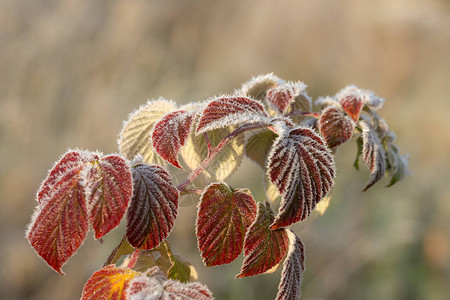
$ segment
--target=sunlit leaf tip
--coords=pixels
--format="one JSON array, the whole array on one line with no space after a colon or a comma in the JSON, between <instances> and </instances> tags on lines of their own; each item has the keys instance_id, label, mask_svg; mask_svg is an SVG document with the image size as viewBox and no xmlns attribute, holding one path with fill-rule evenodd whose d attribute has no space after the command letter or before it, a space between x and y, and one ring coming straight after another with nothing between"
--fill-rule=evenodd
<instances>
[{"instance_id":1,"label":"sunlit leaf tip","mask_svg":"<svg viewBox=\"0 0 450 300\"><path fill-rule=\"evenodd\" d=\"M185 144L188 138L197 113L196 111L191 111L179 110L165 115L164 117L157 122L151 134L152 141L154 150L164 159L176 167L181 168L178 159L178 155L181 149Z\"/></svg>"},{"instance_id":2,"label":"sunlit leaf tip","mask_svg":"<svg viewBox=\"0 0 450 300\"><path fill-rule=\"evenodd\" d=\"M247 231L244 243L244 259L240 273L235 277L238 278L252 276L260 274L269 273L275 271L281 260L284 256L288 248L289 240L285 229L271 230L269 227L275 218L268 202L266 204L258 203L258 209L256 218Z\"/></svg>"},{"instance_id":3,"label":"sunlit leaf tip","mask_svg":"<svg viewBox=\"0 0 450 300\"><path fill-rule=\"evenodd\" d=\"M234 190L225 183L214 183L209 185L201 197L198 209L196 225L196 231L198 246L204 262L206 266L213 266L231 263L237 258L242 251L244 243L244 239L248 228L255 218L256 214L256 203L252 196L239 189Z\"/></svg>"},{"instance_id":4,"label":"sunlit leaf tip","mask_svg":"<svg viewBox=\"0 0 450 300\"><path fill-rule=\"evenodd\" d=\"M333 157L325 141L316 133L312 129L305 127L296 127L288 131L283 135L278 137L273 144L268 160L267 173L271 181L278 189L282 197L279 211L274 221L271 225L271 229L275 229L289 226L308 217L316 205L330 190L334 183L335 171L335 165Z\"/></svg>"},{"instance_id":5,"label":"sunlit leaf tip","mask_svg":"<svg viewBox=\"0 0 450 300\"><path fill-rule=\"evenodd\" d=\"M216 98L209 102L208 104L201 113L201 116L197 126L196 133L198 134L212 130L222 128L233 125L259 123L270 123L268 116L262 105L259 101L251 99L247 97L237 96L221 96L223 97Z\"/></svg>"},{"instance_id":6,"label":"sunlit leaf tip","mask_svg":"<svg viewBox=\"0 0 450 300\"><path fill-rule=\"evenodd\" d=\"M281 279L278 288L278 292L275 300L286 300L291 299L296 300L300 298L301 292L301 285L303 278L303 273L305 269L305 263L304 246L300 238L297 236L291 230L287 230L287 234L289 238L289 248L286 255L286 258L283 264L283 269L281 275Z\"/></svg>"},{"instance_id":7,"label":"sunlit leaf tip","mask_svg":"<svg viewBox=\"0 0 450 300\"><path fill-rule=\"evenodd\" d=\"M348 85L343 89L336 94L336 98L340 103L345 112L356 122L359 118L360 113L364 105L367 101L369 97L367 91L360 89L354 85Z\"/></svg>"},{"instance_id":8,"label":"sunlit leaf tip","mask_svg":"<svg viewBox=\"0 0 450 300\"><path fill-rule=\"evenodd\" d=\"M134 188L131 203L127 213L127 226L126 235L127 239L132 246L144 249L151 249L157 246L168 236L172 229L177 216L179 192L173 184L170 176L166 170L162 167L157 165L150 165L136 161L132 168L133 184Z\"/></svg>"},{"instance_id":9,"label":"sunlit leaf tip","mask_svg":"<svg viewBox=\"0 0 450 300\"><path fill-rule=\"evenodd\" d=\"M96 272L92 275L84 286L81 298L83 300L101 300L108 299L127 300L127 291L131 280L135 277L143 276L139 273L127 268L118 268L113 265L109 265Z\"/></svg>"}]
</instances>

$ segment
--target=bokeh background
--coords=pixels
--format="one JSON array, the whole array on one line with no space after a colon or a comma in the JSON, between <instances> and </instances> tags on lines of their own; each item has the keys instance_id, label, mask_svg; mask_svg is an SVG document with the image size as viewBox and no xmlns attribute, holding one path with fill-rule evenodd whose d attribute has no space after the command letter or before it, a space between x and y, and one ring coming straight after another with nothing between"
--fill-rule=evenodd
<instances>
[{"instance_id":1,"label":"bokeh background","mask_svg":"<svg viewBox=\"0 0 450 300\"><path fill-rule=\"evenodd\" d=\"M351 167L357 149L352 141L343 145L337 154L338 176L330 206L325 215L296 229L306 245L307 267L302 289L303 299L449 299L450 291L450 133L450 3L446 0L313 1L285 0L174 1L126 0L109 1L44 0L38 1L0 0L0 299L79 299L83 284L103 263L123 232L123 226L107 236L102 245L90 236L64 268L67 275L63 277L52 271L33 251L24 237L24 231L35 206L35 192L53 164L68 148L97 149L105 153L117 152L116 138L128 114L149 99L163 97L184 103L231 92L254 75L272 72L284 79L305 81L311 97L332 95L349 83L373 90L387 100L380 113L397 135L403 154L409 153L412 176L391 188L385 188L386 180L364 193L359 192L369 178L366 170L358 172ZM200 281L208 285L218 299L274 299L280 272L244 279L232 279L239 271L242 256L232 264L218 268L203 268L195 243L194 230L195 205L180 208L180 215L170 239L174 252L188 259L198 269ZM247 161L230 182L238 187L245 183L262 202L264 197L261 189L262 175L256 165Z\"/></svg>"}]
</instances>

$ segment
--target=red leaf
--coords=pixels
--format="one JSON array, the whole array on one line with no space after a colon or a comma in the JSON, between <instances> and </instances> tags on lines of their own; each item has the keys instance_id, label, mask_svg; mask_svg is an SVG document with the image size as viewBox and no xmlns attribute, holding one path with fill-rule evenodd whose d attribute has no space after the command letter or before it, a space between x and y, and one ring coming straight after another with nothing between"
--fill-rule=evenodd
<instances>
[{"instance_id":1,"label":"red leaf","mask_svg":"<svg viewBox=\"0 0 450 300\"><path fill-rule=\"evenodd\" d=\"M349 85L339 92L336 97L342 106L344 110L355 122L359 120L359 115L365 102L367 97L363 91L353 85Z\"/></svg>"},{"instance_id":2,"label":"red leaf","mask_svg":"<svg viewBox=\"0 0 450 300\"><path fill-rule=\"evenodd\" d=\"M290 104L294 102L296 98L304 88L304 86L293 84L285 84L283 85L277 86L267 90L266 98L269 105L279 114L283 114L287 111L290 106Z\"/></svg>"},{"instance_id":3,"label":"red leaf","mask_svg":"<svg viewBox=\"0 0 450 300\"><path fill-rule=\"evenodd\" d=\"M273 230L269 228L270 224L274 221L273 213L268 202L265 207L262 203L258 203L258 207L257 216L255 220L251 225L246 234L244 244L244 252L245 256L240 273L235 277L244 277L257 275L274 271L285 254L288 247L288 237L285 229Z\"/></svg>"},{"instance_id":4,"label":"red leaf","mask_svg":"<svg viewBox=\"0 0 450 300\"><path fill-rule=\"evenodd\" d=\"M182 146L184 146L189 136L194 119L197 112L195 111L188 111L180 110L167 114L156 124L152 133L152 139L153 147L160 156L176 167L182 168L178 161L178 155Z\"/></svg>"},{"instance_id":5,"label":"red leaf","mask_svg":"<svg viewBox=\"0 0 450 300\"><path fill-rule=\"evenodd\" d=\"M234 190L224 183L216 183L209 185L201 197L197 215L196 228L196 232L198 244L204 262L206 266L211 266L227 264L235 260L242 251L246 231L255 218L256 214L256 203L252 196L239 190Z\"/></svg>"},{"instance_id":6,"label":"red leaf","mask_svg":"<svg viewBox=\"0 0 450 300\"><path fill-rule=\"evenodd\" d=\"M305 258L304 253L304 246L300 238L295 235L291 230L287 231L289 238L290 243L289 245L289 249L287 253L286 258L283 264L283 269L281 274L281 278L276 299L277 300L299 299L301 294L301 284L303 277L303 273L305 269L304 262Z\"/></svg>"},{"instance_id":7,"label":"red leaf","mask_svg":"<svg viewBox=\"0 0 450 300\"><path fill-rule=\"evenodd\" d=\"M84 300L124 300L128 299L127 294L127 290L130 285L130 281L137 276L143 276L139 273L127 268L117 268L113 265L109 265L94 273L89 279L85 285L83 290L81 299Z\"/></svg>"},{"instance_id":8,"label":"red leaf","mask_svg":"<svg viewBox=\"0 0 450 300\"><path fill-rule=\"evenodd\" d=\"M116 155L111 155L100 158L101 159L88 165L83 172L83 183L85 187L86 199L89 215L89 221L95 233L95 239L101 238L111 230L118 226L122 218L125 213L132 195L132 178L130 169L128 163L122 158Z\"/></svg>"},{"instance_id":9,"label":"red leaf","mask_svg":"<svg viewBox=\"0 0 450 300\"><path fill-rule=\"evenodd\" d=\"M178 190L173 184L170 176L162 167L155 165L149 165L142 163L137 163L132 167L134 191L131 204L127 214L127 227L126 236L131 245L144 249L151 249L159 245L169 234L172 229L177 216L178 202Z\"/></svg>"},{"instance_id":10,"label":"red leaf","mask_svg":"<svg viewBox=\"0 0 450 300\"><path fill-rule=\"evenodd\" d=\"M83 188L79 183L79 176L80 168L75 168L68 171L51 190L51 198L43 204L37 208L27 231L27 237L31 245L36 251L48 264L51 267L60 274L64 274L61 268L81 245L85 238L88 230L87 213Z\"/></svg>"},{"instance_id":11,"label":"red leaf","mask_svg":"<svg viewBox=\"0 0 450 300\"><path fill-rule=\"evenodd\" d=\"M334 106L330 106L324 110L320 116L319 121L319 130L322 135L326 140L329 147L332 148L337 146L347 141L352 136L355 125L352 119L345 114L342 110Z\"/></svg>"},{"instance_id":12,"label":"red leaf","mask_svg":"<svg viewBox=\"0 0 450 300\"><path fill-rule=\"evenodd\" d=\"M231 125L244 124L257 123L261 122L265 123L269 123L270 121L262 105L258 101L245 97L222 97L211 101L203 111L196 130L197 134L216 129L226 127Z\"/></svg>"},{"instance_id":13,"label":"red leaf","mask_svg":"<svg viewBox=\"0 0 450 300\"><path fill-rule=\"evenodd\" d=\"M382 178L386 170L385 153L379 138L377 134L370 124L365 121L360 121L359 124L362 130L363 146L363 157L367 165L371 172L369 181L364 188L363 191L365 191Z\"/></svg>"},{"instance_id":14,"label":"red leaf","mask_svg":"<svg viewBox=\"0 0 450 300\"><path fill-rule=\"evenodd\" d=\"M208 300L212 299L212 293L204 286L198 282L190 283L182 283L178 281L171 280L167 280L164 275L151 269L150 271L151 277L143 276L135 277L131 282L127 292L127 299L131 300L146 299L170 300L174 299L193 300Z\"/></svg>"},{"instance_id":15,"label":"red leaf","mask_svg":"<svg viewBox=\"0 0 450 300\"><path fill-rule=\"evenodd\" d=\"M39 204L43 204L46 201L51 198L53 190L56 184L61 183L61 178L70 171L74 169L78 169L82 168L85 163L91 161L98 159L98 155L86 151L72 150L68 150L62 157L54 166L50 171L47 177L42 184L37 193L37 200Z\"/></svg>"},{"instance_id":16,"label":"red leaf","mask_svg":"<svg viewBox=\"0 0 450 300\"><path fill-rule=\"evenodd\" d=\"M289 226L294 223L306 219L319 201L328 193L334 183L335 171L335 164L331 153L324 140L311 129L307 128L298 127L287 131L275 141L268 159L268 172L269 178L283 196L280 207L279 212L271 226L272 229Z\"/></svg>"}]
</instances>

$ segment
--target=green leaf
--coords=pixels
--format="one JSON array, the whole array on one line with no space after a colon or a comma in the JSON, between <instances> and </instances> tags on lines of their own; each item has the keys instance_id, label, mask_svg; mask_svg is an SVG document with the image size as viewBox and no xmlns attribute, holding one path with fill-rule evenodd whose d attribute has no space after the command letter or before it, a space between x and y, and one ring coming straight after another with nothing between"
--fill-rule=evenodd
<instances>
[{"instance_id":1,"label":"green leaf","mask_svg":"<svg viewBox=\"0 0 450 300\"><path fill-rule=\"evenodd\" d=\"M133 159L136 154L141 154L145 162L149 164L154 163L164 166L167 163L153 150L150 139L150 134L154 126L162 116L176 108L173 102L163 99L150 101L145 104L129 115L129 119L125 122L119 137L118 141L120 152L130 160Z\"/></svg>"},{"instance_id":2,"label":"green leaf","mask_svg":"<svg viewBox=\"0 0 450 300\"><path fill-rule=\"evenodd\" d=\"M223 181L235 172L242 162L244 153L244 135L240 134L226 145L219 153L202 175L208 181ZM188 167L194 171L208 155L208 148L203 134L197 135L192 132L185 146L181 151L181 155ZM232 126L228 128L218 129L207 132L212 147L217 146L221 141L225 137L236 128Z\"/></svg>"},{"instance_id":3,"label":"green leaf","mask_svg":"<svg viewBox=\"0 0 450 300\"><path fill-rule=\"evenodd\" d=\"M359 164L360 156L362 155L363 147L363 141L362 136L359 136L356 141L357 147L357 154L354 162L353 165L355 168L355 169L359 171Z\"/></svg>"},{"instance_id":4,"label":"green leaf","mask_svg":"<svg viewBox=\"0 0 450 300\"><path fill-rule=\"evenodd\" d=\"M191 264L180 257L179 256L175 255L170 252L170 253L169 257L172 263L172 265L167 272L167 277L171 279L180 281L186 283L190 281L191 281L191 268L194 268Z\"/></svg>"},{"instance_id":5,"label":"green leaf","mask_svg":"<svg viewBox=\"0 0 450 300\"><path fill-rule=\"evenodd\" d=\"M245 154L252 160L256 163L264 170L265 170L266 159L273 143L277 136L273 131L269 130L263 130L261 131L255 131L255 133L247 139L245 146Z\"/></svg>"}]
</instances>

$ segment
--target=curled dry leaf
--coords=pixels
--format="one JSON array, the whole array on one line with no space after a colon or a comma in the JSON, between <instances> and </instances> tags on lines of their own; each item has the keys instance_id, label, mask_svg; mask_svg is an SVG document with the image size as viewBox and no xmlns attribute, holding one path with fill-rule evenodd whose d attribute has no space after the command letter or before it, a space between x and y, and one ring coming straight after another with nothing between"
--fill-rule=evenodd
<instances>
[{"instance_id":1,"label":"curled dry leaf","mask_svg":"<svg viewBox=\"0 0 450 300\"><path fill-rule=\"evenodd\" d=\"M166 115L155 125L151 135L154 150L164 159L176 167L182 168L178 161L178 155L181 149L185 144L190 134L192 125L195 119L197 112L195 111L188 111L180 110L178 111L172 112Z\"/></svg>"},{"instance_id":2,"label":"curled dry leaf","mask_svg":"<svg viewBox=\"0 0 450 300\"><path fill-rule=\"evenodd\" d=\"M334 182L335 172L335 164L331 153L324 140L310 128L297 127L285 131L274 143L270 154L269 155L267 172L270 180L276 186L283 197L281 203L278 213L270 229L275 229L289 226L294 223L306 219L310 214L316 205L330 190Z\"/></svg>"},{"instance_id":3,"label":"curled dry leaf","mask_svg":"<svg viewBox=\"0 0 450 300\"><path fill-rule=\"evenodd\" d=\"M164 99L160 99L148 102L129 115L128 120L124 124L119 136L118 142L120 153L130 160L134 158L138 154L142 155L144 162L164 165L165 161L158 156L153 149L150 140L150 134L153 129L156 122L168 112L175 110L176 106L173 102Z\"/></svg>"},{"instance_id":4,"label":"curled dry leaf","mask_svg":"<svg viewBox=\"0 0 450 300\"><path fill-rule=\"evenodd\" d=\"M287 253L286 258L283 264L283 269L281 274L281 278L277 293L276 300L282 300L299 299L301 294L301 285L303 278L303 273L305 269L305 263L304 246L300 238L296 236L292 230L287 230L287 234L289 238L289 248Z\"/></svg>"},{"instance_id":5,"label":"curled dry leaf","mask_svg":"<svg viewBox=\"0 0 450 300\"><path fill-rule=\"evenodd\" d=\"M329 147L332 148L337 146L347 141L352 136L354 131L355 125L354 121L348 116L339 108L335 106L331 106L323 110L320 116L318 124L320 132L325 139Z\"/></svg>"},{"instance_id":6,"label":"curled dry leaf","mask_svg":"<svg viewBox=\"0 0 450 300\"><path fill-rule=\"evenodd\" d=\"M365 191L382 178L384 174L386 169L385 156L385 152L383 148L379 138L376 132L368 122L363 120L358 123L362 130L363 150L363 158L371 172L370 176L369 181L364 188L363 191Z\"/></svg>"},{"instance_id":7,"label":"curled dry leaf","mask_svg":"<svg viewBox=\"0 0 450 300\"><path fill-rule=\"evenodd\" d=\"M235 260L243 250L244 238L248 228L255 218L256 214L256 203L252 196L240 190L235 190L224 183L214 183L209 185L201 197L198 209L196 225L196 231L198 246L204 262L206 266L211 266L227 264Z\"/></svg>"},{"instance_id":8,"label":"curled dry leaf","mask_svg":"<svg viewBox=\"0 0 450 300\"><path fill-rule=\"evenodd\" d=\"M252 276L260 274L269 273L275 271L284 255L285 255L289 244L288 237L285 229L272 230L268 227L274 222L274 216L272 211L268 202L266 204L258 203L258 207L256 219L250 226L245 237L244 246L244 251L245 257L240 272L236 277L238 278Z\"/></svg>"},{"instance_id":9,"label":"curled dry leaf","mask_svg":"<svg viewBox=\"0 0 450 300\"><path fill-rule=\"evenodd\" d=\"M208 104L201 114L201 116L196 130L197 134L203 133L215 129L227 127L233 125L259 123L270 124L270 119L265 111L263 106L258 101L245 97L232 96L230 97L220 97L211 101Z\"/></svg>"},{"instance_id":10,"label":"curled dry leaf","mask_svg":"<svg viewBox=\"0 0 450 300\"><path fill-rule=\"evenodd\" d=\"M177 215L179 194L177 189L173 184L170 175L161 166L153 165L148 165L138 161L134 163L132 170L134 190L131 204L127 214L127 228L126 235L127 239L132 246L144 249L151 249L159 245L169 234L173 227Z\"/></svg>"}]
</instances>

